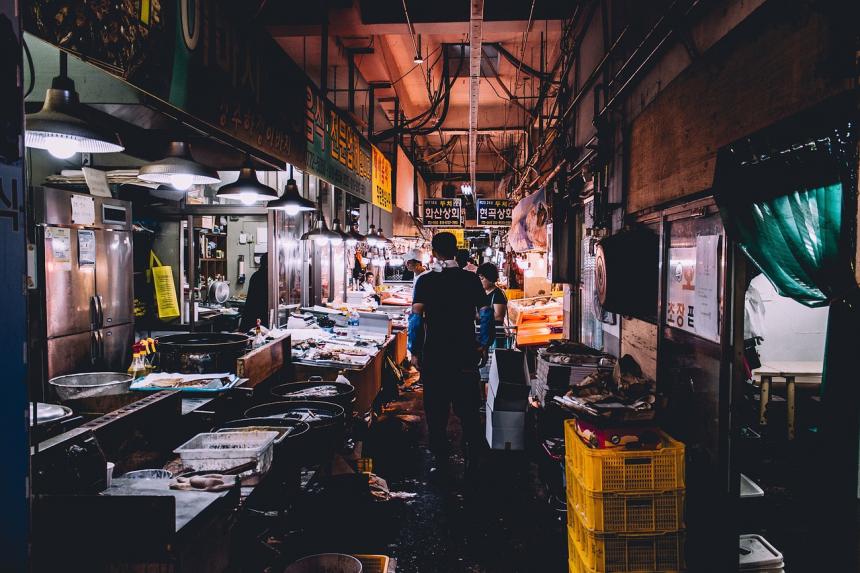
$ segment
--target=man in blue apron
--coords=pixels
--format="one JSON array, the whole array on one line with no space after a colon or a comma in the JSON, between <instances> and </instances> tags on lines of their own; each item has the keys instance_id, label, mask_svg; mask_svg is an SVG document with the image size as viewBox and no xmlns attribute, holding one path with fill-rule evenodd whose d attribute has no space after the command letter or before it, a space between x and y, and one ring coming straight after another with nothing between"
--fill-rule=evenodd
<instances>
[{"instance_id":1,"label":"man in blue apron","mask_svg":"<svg viewBox=\"0 0 860 573\"><path fill-rule=\"evenodd\" d=\"M424 274L417 281L414 289L412 313L409 322L409 346L413 366L420 369L424 390L424 404L429 432L429 446L440 468L447 465L449 447L446 432L449 412L452 405L462 425L467 476L473 471L483 438L480 411L482 399L478 369L486 355L491 334L493 317L486 294L476 274L460 269L456 261L457 245L455 235L446 232L436 234L432 241L433 252L442 265L441 271ZM479 337L475 340L474 321L477 313L481 325Z\"/></svg>"}]
</instances>

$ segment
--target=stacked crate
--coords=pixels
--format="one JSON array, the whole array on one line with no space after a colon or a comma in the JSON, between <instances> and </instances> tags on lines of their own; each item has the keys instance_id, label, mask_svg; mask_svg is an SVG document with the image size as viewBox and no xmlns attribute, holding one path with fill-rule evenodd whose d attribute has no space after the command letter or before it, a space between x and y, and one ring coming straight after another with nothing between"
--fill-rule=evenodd
<instances>
[{"instance_id":1,"label":"stacked crate","mask_svg":"<svg viewBox=\"0 0 860 573\"><path fill-rule=\"evenodd\" d=\"M570 572L587 573L677 572L684 569L684 445L661 432L662 448L651 450L630 450L623 448L593 449L588 447L576 433L573 419L565 421L566 470L569 564Z\"/></svg>"}]
</instances>

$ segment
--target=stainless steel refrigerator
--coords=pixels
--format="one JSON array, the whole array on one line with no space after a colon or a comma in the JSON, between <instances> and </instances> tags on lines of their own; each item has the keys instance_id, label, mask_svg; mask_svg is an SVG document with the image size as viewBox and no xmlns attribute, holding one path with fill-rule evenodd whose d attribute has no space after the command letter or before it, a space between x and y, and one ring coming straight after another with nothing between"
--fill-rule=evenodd
<instances>
[{"instance_id":1,"label":"stainless steel refrigerator","mask_svg":"<svg viewBox=\"0 0 860 573\"><path fill-rule=\"evenodd\" d=\"M33 193L35 220L33 239L36 253L36 273L35 296L31 298L31 319L35 310L39 315L39 320L31 320L31 358L36 357L41 363L42 393L47 396L47 380L58 375L91 371L124 371L129 365L134 334L133 313L133 263L131 203L111 198L105 198L50 188L34 188Z\"/></svg>"}]
</instances>

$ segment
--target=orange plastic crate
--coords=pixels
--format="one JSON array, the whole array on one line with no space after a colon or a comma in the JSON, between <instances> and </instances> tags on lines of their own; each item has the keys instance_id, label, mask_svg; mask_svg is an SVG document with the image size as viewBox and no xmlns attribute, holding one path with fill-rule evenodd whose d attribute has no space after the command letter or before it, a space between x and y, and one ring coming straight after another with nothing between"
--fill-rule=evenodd
<instances>
[{"instance_id":1,"label":"orange plastic crate","mask_svg":"<svg viewBox=\"0 0 860 573\"><path fill-rule=\"evenodd\" d=\"M622 533L653 533L675 531L684 528L684 489L660 492L632 493L598 493L587 491L576 476L572 474L567 481L567 492L568 512L575 512L588 530L599 532Z\"/></svg>"},{"instance_id":2,"label":"orange plastic crate","mask_svg":"<svg viewBox=\"0 0 860 573\"><path fill-rule=\"evenodd\" d=\"M576 477L586 490L593 492L621 492L625 493L666 491L684 488L685 483L684 445L661 431L662 448L654 450L628 450L623 448L601 449L590 449L576 433L573 425L575 420L565 420L566 469L568 482Z\"/></svg>"}]
</instances>

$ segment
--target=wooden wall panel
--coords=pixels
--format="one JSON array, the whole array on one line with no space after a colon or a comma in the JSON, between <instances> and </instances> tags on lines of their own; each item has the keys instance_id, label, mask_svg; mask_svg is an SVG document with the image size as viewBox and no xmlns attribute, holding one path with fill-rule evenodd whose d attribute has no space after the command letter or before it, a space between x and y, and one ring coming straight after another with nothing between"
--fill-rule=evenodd
<instances>
[{"instance_id":1,"label":"wooden wall panel","mask_svg":"<svg viewBox=\"0 0 860 573\"><path fill-rule=\"evenodd\" d=\"M663 90L654 101L633 121L630 139L630 170L627 212L632 213L709 189L712 185L717 151L723 146L850 88L852 83L834 72L834 63L843 60L844 45L833 42L839 34L829 17L810 9L805 1L787 9L782 2L770 2L756 12L696 61Z\"/></svg>"},{"instance_id":2,"label":"wooden wall panel","mask_svg":"<svg viewBox=\"0 0 860 573\"><path fill-rule=\"evenodd\" d=\"M630 354L639 364L644 374L652 379L656 379L657 373L657 340L658 330L655 324L631 318L622 318L621 329L620 355Z\"/></svg>"}]
</instances>

